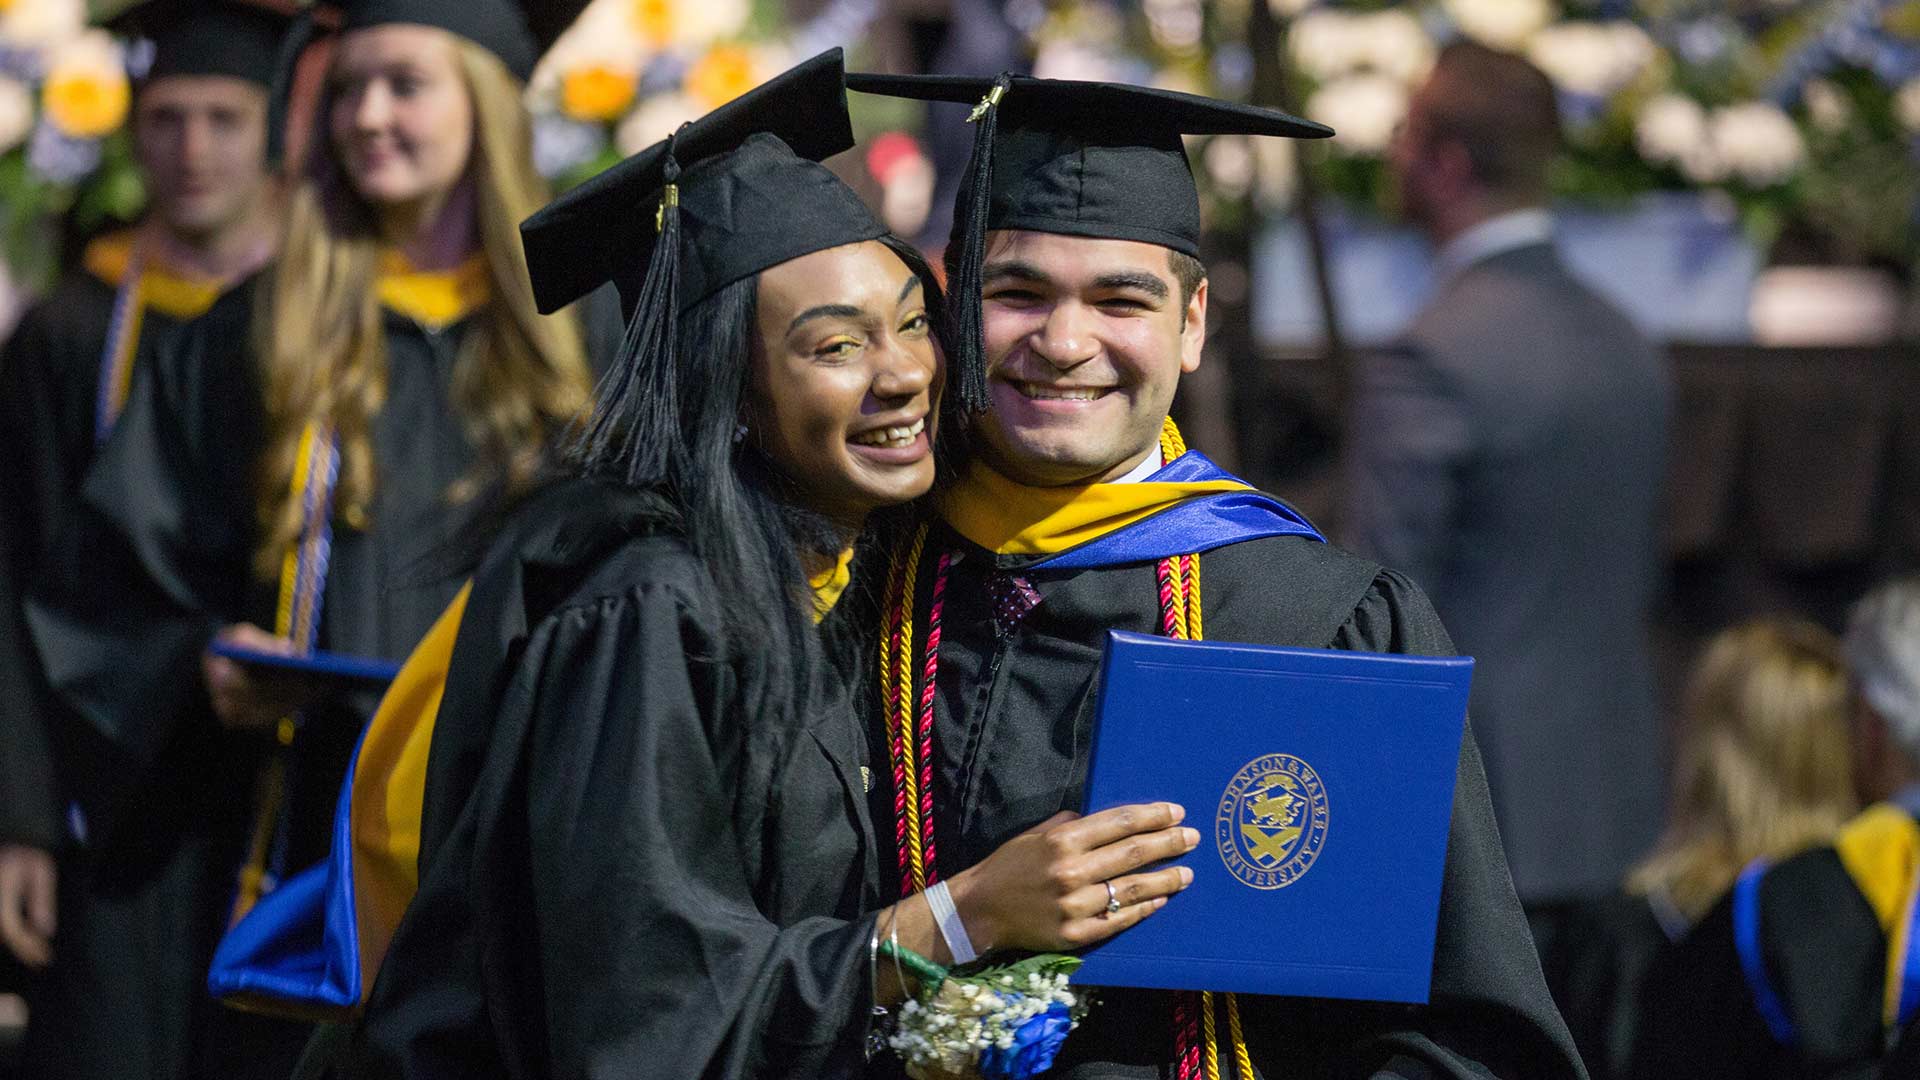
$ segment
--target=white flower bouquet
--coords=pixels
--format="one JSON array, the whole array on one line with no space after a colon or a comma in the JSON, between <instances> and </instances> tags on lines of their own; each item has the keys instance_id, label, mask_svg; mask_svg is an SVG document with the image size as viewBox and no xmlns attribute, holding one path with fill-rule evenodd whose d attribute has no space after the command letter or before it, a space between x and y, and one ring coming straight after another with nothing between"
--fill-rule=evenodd
<instances>
[{"instance_id":1,"label":"white flower bouquet","mask_svg":"<svg viewBox=\"0 0 1920 1080\"><path fill-rule=\"evenodd\" d=\"M976 1077L986 1080L1026 1080L1050 1068L1060 1048L1087 1009L1083 996L1069 989L1069 976L1081 963L1076 957L1041 953L1009 964L974 964L948 972L914 957L923 984L919 998L904 1003L887 1043L905 1062L908 1074L916 1080L953 1080Z\"/></svg>"}]
</instances>

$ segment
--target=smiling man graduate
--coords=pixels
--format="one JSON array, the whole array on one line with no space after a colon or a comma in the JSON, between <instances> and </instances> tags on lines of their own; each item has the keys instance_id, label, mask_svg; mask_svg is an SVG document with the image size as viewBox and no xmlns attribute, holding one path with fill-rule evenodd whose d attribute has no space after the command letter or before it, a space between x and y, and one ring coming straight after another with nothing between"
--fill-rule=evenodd
<instances>
[{"instance_id":1,"label":"smiling man graduate","mask_svg":"<svg viewBox=\"0 0 1920 1080\"><path fill-rule=\"evenodd\" d=\"M26 593L68 554L99 563L58 539L97 449L114 429L136 373L179 338L183 327L273 254L277 192L266 162L268 91L285 17L251 4L152 0L123 9L113 29L151 42L152 61L134 91L129 134L149 203L139 224L93 238L55 289L27 313L0 355L0 688L0 885L0 942L39 974L30 991L32 1017L23 1066L27 1075L130 1078L176 1075L196 973L191 970L191 875L201 845L166 798L142 805L140 828L115 829L91 813L102 790L131 769L52 697L25 628ZM181 768L182 783L205 781Z\"/></svg>"},{"instance_id":2,"label":"smiling man graduate","mask_svg":"<svg viewBox=\"0 0 1920 1080\"><path fill-rule=\"evenodd\" d=\"M977 102L975 153L964 178L948 260L960 349L983 349L990 407L972 433L973 462L942 497L941 522L919 531L896 555L884 603L875 752L891 758L893 783L876 779L875 809L905 892L971 865L1009 837L1081 804L1101 645L1110 628L1199 639L1205 637L1265 644L1443 655L1455 652L1426 599L1406 577L1330 546L1300 516L1185 449L1167 417L1180 376L1202 361L1208 288L1197 250L1201 219L1183 134L1324 137L1327 129L1268 110L1146 88L1023 78L851 76L852 89L930 100ZM1428 1006L1110 989L1065 1047L1056 1074L1076 1078L1202 1077L1237 1067L1274 1077L1579 1077L1585 1074L1547 991L1504 862L1479 755L1471 736L1462 741Z\"/></svg>"}]
</instances>

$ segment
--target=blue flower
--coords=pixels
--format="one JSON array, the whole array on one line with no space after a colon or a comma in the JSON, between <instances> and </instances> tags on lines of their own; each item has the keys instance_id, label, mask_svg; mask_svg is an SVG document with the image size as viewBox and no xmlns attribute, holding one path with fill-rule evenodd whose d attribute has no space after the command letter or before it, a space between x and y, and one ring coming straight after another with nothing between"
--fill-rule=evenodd
<instances>
[{"instance_id":1,"label":"blue flower","mask_svg":"<svg viewBox=\"0 0 1920 1080\"><path fill-rule=\"evenodd\" d=\"M47 181L57 184L74 183L84 178L99 166L103 154L98 140L71 138L57 131L51 124L41 123L35 128L28 145L28 162L33 171Z\"/></svg>"},{"instance_id":2,"label":"blue flower","mask_svg":"<svg viewBox=\"0 0 1920 1080\"><path fill-rule=\"evenodd\" d=\"M1026 1080L1050 1069L1072 1026L1072 1020L1066 1005L1055 1002L1047 1011L1026 1021L1014 1034L1012 1048L990 1047L982 1053L979 1064L981 1073L985 1080Z\"/></svg>"}]
</instances>

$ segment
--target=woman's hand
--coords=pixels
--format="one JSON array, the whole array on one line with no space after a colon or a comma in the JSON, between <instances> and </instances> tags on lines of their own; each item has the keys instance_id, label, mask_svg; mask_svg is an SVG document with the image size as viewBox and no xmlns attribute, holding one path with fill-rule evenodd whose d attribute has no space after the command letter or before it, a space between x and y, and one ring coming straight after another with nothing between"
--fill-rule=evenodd
<instances>
[{"instance_id":1,"label":"woman's hand","mask_svg":"<svg viewBox=\"0 0 1920 1080\"><path fill-rule=\"evenodd\" d=\"M1185 810L1169 802L1121 806L1084 817L1065 811L1010 840L977 865L951 879L949 889L977 952L1000 948L1045 951L1078 949L1105 939L1142 920L1191 883L1192 871L1183 866L1136 873L1141 867L1188 853L1200 842L1197 830L1178 827ZM1119 911L1108 912L1110 896L1120 904Z\"/></svg>"},{"instance_id":2,"label":"woman's hand","mask_svg":"<svg viewBox=\"0 0 1920 1080\"><path fill-rule=\"evenodd\" d=\"M208 652L202 654L203 673L217 719L228 729L254 729L270 727L311 701L319 690L309 681L293 675L276 675L248 669L243 663ZM251 624L236 624L222 629L215 640L262 652L292 654L292 644Z\"/></svg>"}]
</instances>

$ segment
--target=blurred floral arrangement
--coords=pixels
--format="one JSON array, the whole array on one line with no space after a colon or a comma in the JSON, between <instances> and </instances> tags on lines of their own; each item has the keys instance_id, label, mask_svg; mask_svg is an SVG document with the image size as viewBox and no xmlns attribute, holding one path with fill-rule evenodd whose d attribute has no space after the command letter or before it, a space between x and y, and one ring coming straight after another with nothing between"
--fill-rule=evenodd
<instances>
[{"instance_id":1,"label":"blurred floral arrangement","mask_svg":"<svg viewBox=\"0 0 1920 1080\"><path fill-rule=\"evenodd\" d=\"M561 188L577 183L784 70L790 64L833 45L861 41L882 0L830 0L798 26L789 21L783 0L594 0L541 61L526 91L534 122L534 153L537 167ZM151 58L142 47L89 27L88 0L0 0L0 257L2 276L30 293L44 288L58 270L63 235L81 235L140 213L144 200L126 126L133 84ZM924 218L932 181L930 165L911 136L897 132L872 143L865 162L890 219L900 219L910 232Z\"/></svg>"},{"instance_id":2,"label":"blurred floral arrangement","mask_svg":"<svg viewBox=\"0 0 1920 1080\"><path fill-rule=\"evenodd\" d=\"M1255 61L1245 42L1249 3L1266 3L1281 26L1281 60L1294 107L1338 131L1327 150L1309 155L1321 186L1351 204L1385 210L1391 201L1384 156L1414 90L1446 41L1462 36L1529 56L1558 85L1569 147L1554 185L1561 198L1618 203L1655 191L1705 192L1737 212L1750 237L1765 251L1783 237L1820 261L1913 264L1920 203L1920 0L1224 0L1024 1L1023 12L1038 75L1137 81L1245 99ZM1229 217L1250 189L1269 209L1286 205L1292 192L1292 143L1230 136L1206 140L1199 153L1212 211Z\"/></svg>"},{"instance_id":3,"label":"blurred floral arrangement","mask_svg":"<svg viewBox=\"0 0 1920 1080\"><path fill-rule=\"evenodd\" d=\"M128 220L139 211L144 198L123 127L130 103L132 76L147 59L103 31L88 28L85 0L0 0L0 254L13 281L29 290L44 286L59 268L60 222L70 213L77 228L86 231L110 220Z\"/></svg>"},{"instance_id":4,"label":"blurred floral arrangement","mask_svg":"<svg viewBox=\"0 0 1920 1080\"><path fill-rule=\"evenodd\" d=\"M881 0L831 0L801 24L790 23L781 0L594 0L543 59L527 88L534 119L534 156L538 169L564 189L663 138L677 127L746 92L800 60L833 46L859 43L881 10ZM930 164L911 135L891 130L870 142L864 165L879 191L883 215L896 230L911 234L926 218L933 179Z\"/></svg>"}]
</instances>

